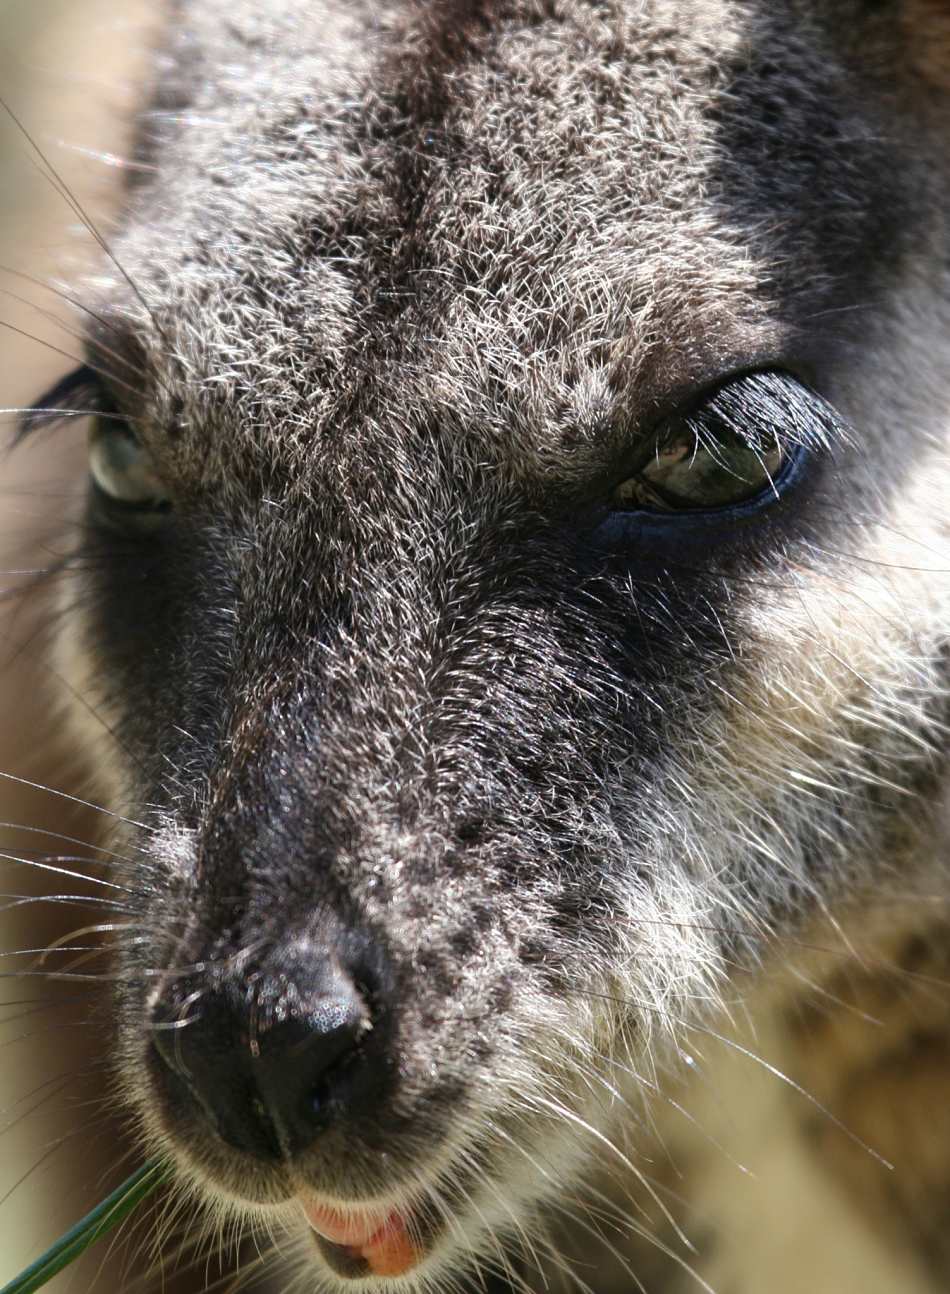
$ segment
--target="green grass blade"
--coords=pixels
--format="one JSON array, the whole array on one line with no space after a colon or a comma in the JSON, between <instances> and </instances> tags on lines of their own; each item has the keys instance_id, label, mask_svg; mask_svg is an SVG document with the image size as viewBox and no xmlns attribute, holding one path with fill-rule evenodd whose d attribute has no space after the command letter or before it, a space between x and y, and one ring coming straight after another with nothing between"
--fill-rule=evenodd
<instances>
[{"instance_id":1,"label":"green grass blade","mask_svg":"<svg viewBox=\"0 0 950 1294\"><path fill-rule=\"evenodd\" d=\"M95 1242L114 1228L150 1194L171 1176L167 1166L158 1160L150 1160L61 1237L36 1261L0 1290L0 1294L30 1294L39 1289Z\"/></svg>"}]
</instances>

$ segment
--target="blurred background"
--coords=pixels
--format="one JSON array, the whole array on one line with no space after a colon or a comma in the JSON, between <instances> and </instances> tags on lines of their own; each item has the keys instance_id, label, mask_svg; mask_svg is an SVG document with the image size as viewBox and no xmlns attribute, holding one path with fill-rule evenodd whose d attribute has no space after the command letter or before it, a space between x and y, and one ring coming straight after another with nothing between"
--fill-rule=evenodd
<instances>
[{"instance_id":1,"label":"blurred background","mask_svg":"<svg viewBox=\"0 0 950 1294\"><path fill-rule=\"evenodd\" d=\"M54 664L46 652L61 579L36 580L69 546L71 520L84 487L84 427L77 425L38 435L11 453L15 409L33 401L72 367L79 350L80 313L49 287L73 282L94 253L93 241L64 197L44 174L41 151L97 227L108 230L117 197L129 109L140 93L148 45L149 4L131 0L4 0L0 13L0 162L0 567L0 952L0 1288L114 1186L139 1162L114 1121L103 1063L107 1058L107 987L83 982L50 982L42 972L74 962L78 972L106 969L103 958L56 950L42 961L36 952L62 938L69 947L90 945L89 934L70 934L103 918L77 902L28 901L30 895L95 893L95 885L33 865L53 853L77 858L53 865L90 872L95 851L40 831L64 833L81 842L95 841L95 819L66 800L10 780L21 778L83 796L83 773L61 739ZM106 1243L46 1287L55 1294L134 1288L129 1271Z\"/></svg>"}]
</instances>

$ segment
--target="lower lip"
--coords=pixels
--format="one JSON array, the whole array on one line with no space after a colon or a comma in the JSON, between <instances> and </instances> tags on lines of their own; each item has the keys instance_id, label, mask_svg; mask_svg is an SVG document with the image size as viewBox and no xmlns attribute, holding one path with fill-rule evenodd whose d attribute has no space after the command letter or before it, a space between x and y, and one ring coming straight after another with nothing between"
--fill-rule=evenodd
<instances>
[{"instance_id":1,"label":"lower lip","mask_svg":"<svg viewBox=\"0 0 950 1294\"><path fill-rule=\"evenodd\" d=\"M418 1265L424 1255L420 1246L410 1235L405 1216L395 1210L382 1214L349 1213L302 1201L304 1214L317 1236L323 1256L340 1275L392 1277L406 1274Z\"/></svg>"}]
</instances>

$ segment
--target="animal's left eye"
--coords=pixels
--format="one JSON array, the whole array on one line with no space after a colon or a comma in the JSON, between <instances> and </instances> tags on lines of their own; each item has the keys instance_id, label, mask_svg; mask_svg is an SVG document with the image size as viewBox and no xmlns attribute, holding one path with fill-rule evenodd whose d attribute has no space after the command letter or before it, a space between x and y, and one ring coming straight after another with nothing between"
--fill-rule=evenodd
<instances>
[{"instance_id":1,"label":"animal's left eye","mask_svg":"<svg viewBox=\"0 0 950 1294\"><path fill-rule=\"evenodd\" d=\"M121 423L100 418L93 424L89 446L89 463L91 479L99 498L109 509L123 512L150 515L167 513L170 506L166 490L151 464L147 453L128 429Z\"/></svg>"},{"instance_id":2,"label":"animal's left eye","mask_svg":"<svg viewBox=\"0 0 950 1294\"><path fill-rule=\"evenodd\" d=\"M719 388L692 411L658 430L648 456L642 459L635 472L614 488L610 501L612 512L701 513L760 506L777 499L804 447L816 439L801 413L807 399L809 407L819 402L787 374L762 372L742 376Z\"/></svg>"}]
</instances>

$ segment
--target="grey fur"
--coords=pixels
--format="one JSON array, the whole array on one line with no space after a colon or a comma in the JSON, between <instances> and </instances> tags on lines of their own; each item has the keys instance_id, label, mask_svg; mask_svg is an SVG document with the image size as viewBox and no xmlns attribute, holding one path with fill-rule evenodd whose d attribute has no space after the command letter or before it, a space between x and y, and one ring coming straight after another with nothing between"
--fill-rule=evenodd
<instances>
[{"instance_id":1,"label":"grey fur","mask_svg":"<svg viewBox=\"0 0 950 1294\"><path fill-rule=\"evenodd\" d=\"M295 1221L288 1196L305 1188L340 1200L423 1195L457 1218L415 1280L447 1290L501 1239L537 1282L517 1225L532 1226L640 1114L609 1097L616 1086L638 1102L733 988L826 910L842 915L866 895L947 887L938 814L946 773L948 580L948 103L936 45L919 46L912 5L760 0L434 0L423 2L188 0L170 20L115 254L84 292L107 321L90 339L127 357L112 397L149 453L176 510L157 539L97 543L68 627L71 680L111 721L112 801L145 821L142 873L130 876L145 937L125 953L118 1030L123 1085L144 1131L214 1210ZM238 1158L195 1121L163 1110L144 1068L152 1008L175 966L234 962L272 973L293 938L324 946L345 930L386 951L394 1022L384 1058L399 1074L373 1118L326 1134L298 1164L272 1169ZM822 446L798 500L717 544L642 538L619 554L592 541L597 512L652 428L732 373L789 370L821 396ZM330 1278L315 1255L301 1289ZM214 972L200 969L186 983L200 994Z\"/></svg>"}]
</instances>

